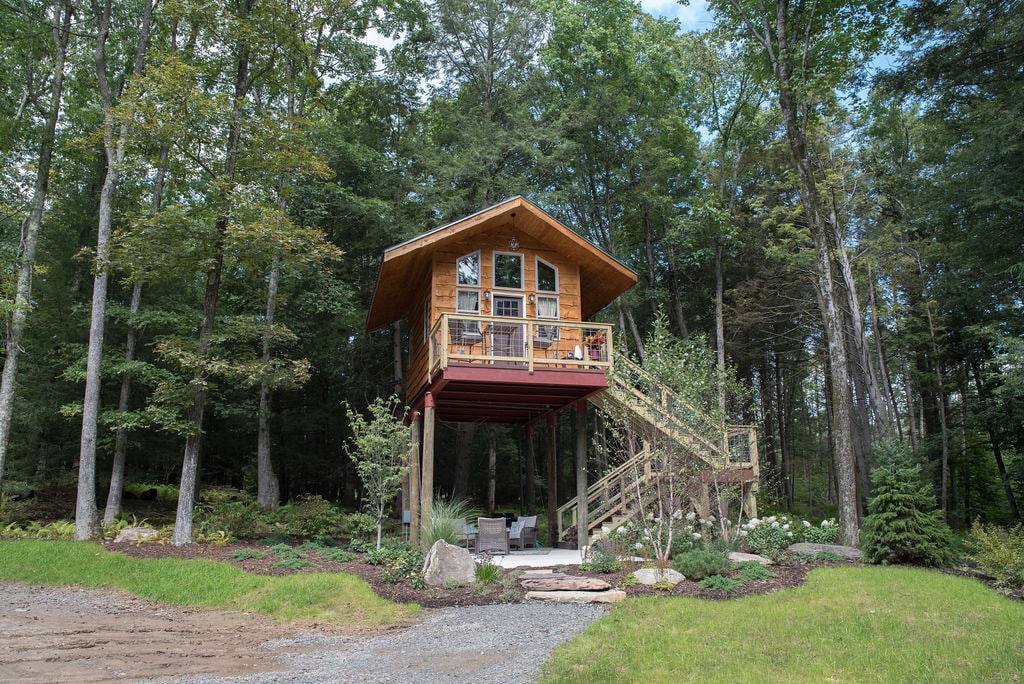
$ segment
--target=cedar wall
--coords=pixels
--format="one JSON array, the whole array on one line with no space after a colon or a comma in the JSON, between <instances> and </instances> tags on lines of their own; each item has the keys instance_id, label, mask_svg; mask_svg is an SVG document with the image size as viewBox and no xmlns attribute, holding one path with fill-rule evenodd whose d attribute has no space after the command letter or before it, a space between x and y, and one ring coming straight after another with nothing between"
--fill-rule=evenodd
<instances>
[{"instance_id":1,"label":"cedar wall","mask_svg":"<svg viewBox=\"0 0 1024 684\"><path fill-rule=\"evenodd\" d=\"M442 313L456 313L456 260L479 249L481 265L480 315L491 316L491 300L483 298L483 291L489 290L493 293L524 296L525 316L527 320L536 320L536 303L531 304L526 297L530 294L536 294L536 256L558 268L560 321L581 321L580 308L580 282L578 265L544 245L526 236L520 236L521 245L516 253L524 255L524 290L494 289L493 284L493 255L495 251L508 253L508 230L505 226L498 235L479 235L461 242L448 244L434 253L432 275L417 288L410 282L410 292L431 293L429 319L432 325ZM423 316L426 294L420 300L412 302L408 318L410 325L410 354L407 378L407 400L412 400L428 381L429 346L424 338L424 323Z\"/></svg>"}]
</instances>

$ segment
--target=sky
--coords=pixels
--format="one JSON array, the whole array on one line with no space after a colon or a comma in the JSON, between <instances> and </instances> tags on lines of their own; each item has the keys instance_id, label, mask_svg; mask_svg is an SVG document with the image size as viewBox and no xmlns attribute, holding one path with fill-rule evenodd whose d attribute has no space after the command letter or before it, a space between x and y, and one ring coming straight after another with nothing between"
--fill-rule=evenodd
<instances>
[{"instance_id":1,"label":"sky","mask_svg":"<svg viewBox=\"0 0 1024 684\"><path fill-rule=\"evenodd\" d=\"M654 16L679 19L683 31L697 30L702 31L711 27L711 18L704 0L691 0L687 6L680 5L676 0L641 0L641 5L644 10Z\"/></svg>"}]
</instances>

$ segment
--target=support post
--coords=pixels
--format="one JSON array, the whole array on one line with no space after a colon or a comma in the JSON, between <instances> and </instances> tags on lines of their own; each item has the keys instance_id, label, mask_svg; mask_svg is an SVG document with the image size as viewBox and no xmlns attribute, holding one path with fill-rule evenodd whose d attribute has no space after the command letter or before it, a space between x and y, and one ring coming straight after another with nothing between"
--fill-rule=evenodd
<instances>
[{"instance_id":1,"label":"support post","mask_svg":"<svg viewBox=\"0 0 1024 684\"><path fill-rule=\"evenodd\" d=\"M420 493L421 513L420 519L422 523L429 523L432 510L432 502L434 471L435 411L435 403L432 395L429 391L425 396L424 411L423 452L423 458Z\"/></svg>"},{"instance_id":2,"label":"support post","mask_svg":"<svg viewBox=\"0 0 1024 684\"><path fill-rule=\"evenodd\" d=\"M533 439L533 423L527 423L525 427L526 441L525 487L524 488L526 504L526 515L536 515L533 481L533 477L535 470L535 451Z\"/></svg>"},{"instance_id":3,"label":"support post","mask_svg":"<svg viewBox=\"0 0 1024 684\"><path fill-rule=\"evenodd\" d=\"M575 413L576 423L575 427L576 445L576 476L577 496L576 517L578 545L580 549L589 544L588 494L587 459L587 436L586 427L587 405L586 400L577 401Z\"/></svg>"},{"instance_id":4,"label":"support post","mask_svg":"<svg viewBox=\"0 0 1024 684\"><path fill-rule=\"evenodd\" d=\"M420 488L420 455L422 420L422 414L414 410L412 418L411 431L410 468L408 480L410 520L409 540L411 547L416 548L419 543Z\"/></svg>"},{"instance_id":5,"label":"support post","mask_svg":"<svg viewBox=\"0 0 1024 684\"><path fill-rule=\"evenodd\" d=\"M553 413L548 416L546 433L547 441L546 447L547 495L547 511L549 538L550 547L556 547L559 540L559 524L557 508L557 463L556 459L557 441L556 427L557 423L557 416Z\"/></svg>"}]
</instances>

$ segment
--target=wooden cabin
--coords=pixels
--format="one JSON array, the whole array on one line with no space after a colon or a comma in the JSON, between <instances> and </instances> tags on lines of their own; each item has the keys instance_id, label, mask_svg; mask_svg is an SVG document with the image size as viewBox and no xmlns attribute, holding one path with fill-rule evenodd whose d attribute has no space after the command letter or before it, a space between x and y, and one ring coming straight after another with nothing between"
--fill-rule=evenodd
<instances>
[{"instance_id":1,"label":"wooden cabin","mask_svg":"<svg viewBox=\"0 0 1024 684\"><path fill-rule=\"evenodd\" d=\"M582 416L586 399L606 389L613 360L613 328L607 324L587 321L637 281L635 272L519 196L434 230L386 250L366 325L370 332L404 318L409 324L409 357L406 378L406 401L413 411L413 440L423 448L419 458L413 458L409 490L410 527L414 542L420 516L429 517L433 486L433 437L435 420L525 424L528 435L538 419L552 423L558 412L577 405ZM576 453L581 499L586 500L585 440ZM557 529L554 488L549 486L548 507L550 529ZM549 479L554 480L553 441L547 455Z\"/></svg>"},{"instance_id":2,"label":"wooden cabin","mask_svg":"<svg viewBox=\"0 0 1024 684\"><path fill-rule=\"evenodd\" d=\"M386 251L369 314L367 329L373 330L405 318L409 323L409 359L406 377L406 402L421 411L429 392L440 420L509 423L528 423L545 414L562 409L607 387L606 373L613 361L613 334L611 325L586 321L636 282L636 273L519 196L471 216L430 231Z\"/></svg>"}]
</instances>

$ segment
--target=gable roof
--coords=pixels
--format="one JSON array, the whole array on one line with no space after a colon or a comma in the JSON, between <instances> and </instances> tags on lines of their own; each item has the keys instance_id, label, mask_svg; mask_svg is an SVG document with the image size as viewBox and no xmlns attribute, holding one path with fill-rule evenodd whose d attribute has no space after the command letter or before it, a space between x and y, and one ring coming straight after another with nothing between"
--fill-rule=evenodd
<instances>
[{"instance_id":1,"label":"gable roof","mask_svg":"<svg viewBox=\"0 0 1024 684\"><path fill-rule=\"evenodd\" d=\"M637 282L637 275L629 268L586 239L566 227L525 199L517 196L452 223L434 229L412 239L389 248L385 252L367 319L367 330L372 331L406 317L412 305L420 303L421 294L409 292L410 283L421 282L431 266L434 252L444 245L465 239L501 226L512 224L512 214L515 214L515 231L521 235L529 236L549 246L580 266L581 316L585 321Z\"/></svg>"}]
</instances>

